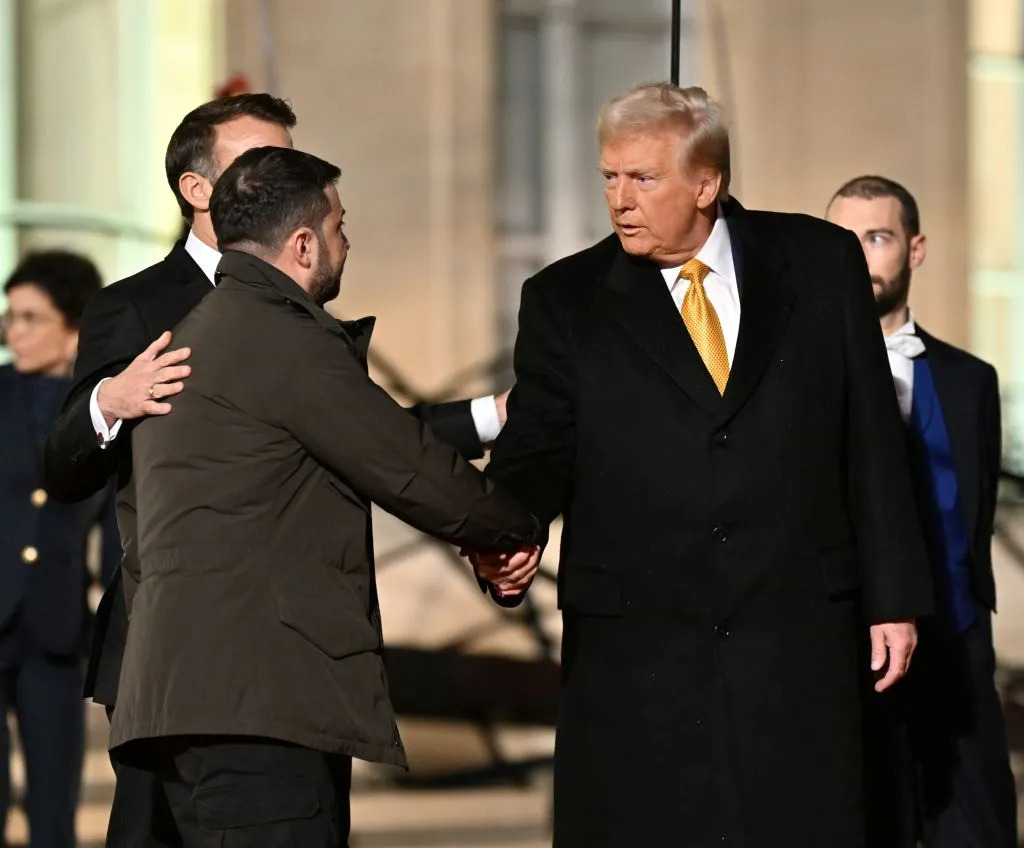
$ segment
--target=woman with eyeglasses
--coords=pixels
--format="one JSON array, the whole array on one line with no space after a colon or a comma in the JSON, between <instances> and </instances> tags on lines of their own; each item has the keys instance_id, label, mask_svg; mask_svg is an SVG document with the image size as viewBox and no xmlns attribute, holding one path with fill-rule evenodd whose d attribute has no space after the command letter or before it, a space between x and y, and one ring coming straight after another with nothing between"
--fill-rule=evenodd
<instances>
[{"instance_id":1,"label":"woman with eyeglasses","mask_svg":"<svg viewBox=\"0 0 1024 848\"><path fill-rule=\"evenodd\" d=\"M28 820L31 848L72 848L75 844L74 822L84 745L83 661L89 621L87 591L90 580L86 559L87 540L95 527L101 527L101 576L107 579L118 566L121 554L110 490L76 504L61 504L50 498L41 481L41 447L68 391L78 336L78 325L87 302L101 287L99 274L89 259L65 251L48 251L28 255L5 282L7 309L0 322L13 362L0 367L0 759L0 843L11 799L9 731L4 716L15 715L25 764L26 790L22 804Z\"/></svg>"}]
</instances>

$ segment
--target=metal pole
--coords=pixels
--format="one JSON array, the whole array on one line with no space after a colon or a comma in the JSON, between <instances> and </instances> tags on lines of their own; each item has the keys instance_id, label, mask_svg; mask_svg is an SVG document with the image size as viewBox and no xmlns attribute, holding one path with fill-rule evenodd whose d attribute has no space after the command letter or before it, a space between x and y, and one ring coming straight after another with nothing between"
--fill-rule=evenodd
<instances>
[{"instance_id":1,"label":"metal pole","mask_svg":"<svg viewBox=\"0 0 1024 848\"><path fill-rule=\"evenodd\" d=\"M673 84L679 85L680 59L681 21L681 0L673 0L672 5L671 36L671 48L670 79Z\"/></svg>"}]
</instances>

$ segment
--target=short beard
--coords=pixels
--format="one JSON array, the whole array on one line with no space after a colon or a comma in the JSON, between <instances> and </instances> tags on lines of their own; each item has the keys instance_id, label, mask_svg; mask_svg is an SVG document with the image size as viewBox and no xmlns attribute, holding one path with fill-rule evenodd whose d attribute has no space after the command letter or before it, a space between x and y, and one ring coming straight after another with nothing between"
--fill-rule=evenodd
<instances>
[{"instance_id":1,"label":"short beard","mask_svg":"<svg viewBox=\"0 0 1024 848\"><path fill-rule=\"evenodd\" d=\"M321 259L318 263L315 273L310 285L309 295L317 305L321 307L337 297L340 292L340 284L343 268L333 269L326 257L326 247L321 239L319 253Z\"/></svg>"},{"instance_id":2,"label":"short beard","mask_svg":"<svg viewBox=\"0 0 1024 848\"><path fill-rule=\"evenodd\" d=\"M880 290L875 298L877 312L880 318L888 315L907 306L911 276L911 270L908 259L896 277L890 280L874 275L870 278L873 284L879 286Z\"/></svg>"}]
</instances>

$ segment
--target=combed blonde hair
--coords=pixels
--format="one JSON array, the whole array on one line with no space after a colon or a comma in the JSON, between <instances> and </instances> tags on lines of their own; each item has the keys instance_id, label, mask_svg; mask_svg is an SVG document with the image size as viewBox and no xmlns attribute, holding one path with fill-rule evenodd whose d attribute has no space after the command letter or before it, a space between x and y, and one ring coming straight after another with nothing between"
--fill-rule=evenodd
<instances>
[{"instance_id":1,"label":"combed blonde hair","mask_svg":"<svg viewBox=\"0 0 1024 848\"><path fill-rule=\"evenodd\" d=\"M710 168L722 174L722 182L718 196L721 201L727 199L731 173L729 136L718 104L710 98L705 90L696 86L683 88L667 82L643 84L611 99L600 110L597 127L598 141L602 146L611 139L665 127L674 129L680 137L682 165L689 169Z\"/></svg>"}]
</instances>

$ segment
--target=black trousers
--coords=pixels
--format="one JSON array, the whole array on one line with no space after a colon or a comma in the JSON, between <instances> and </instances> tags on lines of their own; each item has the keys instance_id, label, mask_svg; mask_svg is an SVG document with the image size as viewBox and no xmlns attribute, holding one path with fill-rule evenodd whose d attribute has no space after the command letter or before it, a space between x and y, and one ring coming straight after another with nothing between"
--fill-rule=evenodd
<instances>
[{"instance_id":1,"label":"black trousers","mask_svg":"<svg viewBox=\"0 0 1024 848\"><path fill-rule=\"evenodd\" d=\"M16 713L26 772L26 795L24 804L33 848L66 848L75 844L75 812L79 795L84 742L84 707L81 697L83 673L80 655L61 657L48 654L37 645L26 622L19 615L0 636L0 821L0 838L11 799L9 771L10 743L6 718L10 708Z\"/></svg>"},{"instance_id":2,"label":"black trousers","mask_svg":"<svg viewBox=\"0 0 1024 848\"><path fill-rule=\"evenodd\" d=\"M351 784L351 759L269 739L238 736L202 736L159 739L133 747L130 756L132 766L153 772L159 779L171 816L154 818L155 844L203 848L347 848L349 831L349 795Z\"/></svg>"},{"instance_id":3,"label":"black trousers","mask_svg":"<svg viewBox=\"0 0 1024 848\"><path fill-rule=\"evenodd\" d=\"M928 848L1017 848L1016 796L1001 705L994 683L995 664L990 613L979 605L977 621L967 632L951 640L923 625L920 642L907 678L888 693L869 696L865 726L869 845L881 848L913 848L919 839Z\"/></svg>"},{"instance_id":4,"label":"black trousers","mask_svg":"<svg viewBox=\"0 0 1024 848\"><path fill-rule=\"evenodd\" d=\"M180 848L180 842L162 782L154 771L119 762L111 758L115 774L115 788L105 843L106 848Z\"/></svg>"}]
</instances>

